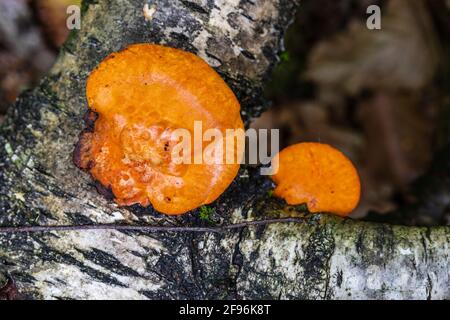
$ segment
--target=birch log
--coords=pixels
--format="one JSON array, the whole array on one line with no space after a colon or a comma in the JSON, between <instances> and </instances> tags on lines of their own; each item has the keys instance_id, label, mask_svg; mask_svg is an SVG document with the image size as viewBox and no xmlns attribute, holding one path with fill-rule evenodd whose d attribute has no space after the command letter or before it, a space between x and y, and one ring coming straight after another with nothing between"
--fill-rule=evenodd
<instances>
[{"instance_id":1,"label":"birch log","mask_svg":"<svg viewBox=\"0 0 450 320\"><path fill-rule=\"evenodd\" d=\"M291 0L90 0L83 3L82 29L71 35L50 73L34 91L24 93L11 109L1 128L0 147L0 226L125 223L167 226L200 226L221 225L274 217L299 216L304 223L277 224L239 228L218 233L170 232L151 233L108 230L75 231L19 234L0 234L0 288L7 279L13 279L22 299L199 299L203 298L344 299L365 298L450 299L448 259L449 227L423 228L393 226L352 221L325 215L308 216L300 208L290 208L267 196L271 185L255 168L244 167L227 192L211 207L214 212L206 221L195 212L179 217L166 217L139 207L120 208L97 193L89 176L76 168L72 162L73 147L83 127L83 116L87 109L85 97L85 80L89 73L105 56L132 43L149 42L182 48L200 56L218 71L233 89L242 103L242 114L248 123L266 108L261 95L263 85L282 48L282 35L293 18L297 3ZM145 3L149 9L144 17Z\"/></svg>"}]
</instances>

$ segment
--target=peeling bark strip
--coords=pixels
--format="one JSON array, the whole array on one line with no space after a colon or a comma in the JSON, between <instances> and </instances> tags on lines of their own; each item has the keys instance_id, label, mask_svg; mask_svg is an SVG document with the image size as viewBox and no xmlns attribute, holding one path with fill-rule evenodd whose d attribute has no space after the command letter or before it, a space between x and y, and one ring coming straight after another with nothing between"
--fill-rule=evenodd
<instances>
[{"instance_id":1,"label":"peeling bark strip","mask_svg":"<svg viewBox=\"0 0 450 320\"><path fill-rule=\"evenodd\" d=\"M397 298L438 299L449 298L449 227L427 229L386 226L317 215L305 217L306 222L301 224L272 224L268 226L248 226L238 231L229 229L223 233L154 233L120 230L88 230L58 233L19 233L0 234L0 281L7 273L13 278L23 298L40 299L75 298L120 298L124 299L205 298ZM74 167L71 157L75 143L83 127L83 116L87 110L85 98L85 80L90 71L108 54L138 42L153 42L181 48L198 54L216 68L241 99L245 119L257 116L263 109L260 94L263 83L280 50L282 35L293 17L296 2L289 0L197 0L181 1L171 0L147 1L156 10L147 22L143 15L144 0L90 0L83 4L83 29L69 39L52 71L36 90L24 94L11 109L1 129L0 148L0 226L125 224L176 227L205 227L297 215L298 208L283 208L282 204L266 196L272 184L251 168L245 167L229 189L211 208L213 212L205 222L196 212L180 217L166 217L138 207L120 208L97 193L88 176Z\"/></svg>"}]
</instances>

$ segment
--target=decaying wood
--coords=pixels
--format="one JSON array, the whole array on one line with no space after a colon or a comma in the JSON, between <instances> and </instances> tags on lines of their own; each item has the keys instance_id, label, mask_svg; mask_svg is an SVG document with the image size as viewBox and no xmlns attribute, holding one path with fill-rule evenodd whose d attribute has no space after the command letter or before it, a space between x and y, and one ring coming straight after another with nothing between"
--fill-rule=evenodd
<instances>
[{"instance_id":1,"label":"decaying wood","mask_svg":"<svg viewBox=\"0 0 450 320\"><path fill-rule=\"evenodd\" d=\"M83 116L87 110L84 87L87 75L105 56L132 43L153 42L177 47L196 53L217 69L242 101L243 116L248 122L265 108L261 95L261 89L282 47L282 36L294 14L296 3L290 0L162 0L145 2L140 0L99 0L84 2L82 30L71 36L51 72L34 91L24 94L11 109L0 132L0 225L5 226L96 224L117 223L206 228L250 221L294 216L302 219L302 223L278 223L267 225L247 225L222 232L160 232L121 230L69 230L56 232L0 234L0 285L13 278L22 298L152 298L279 298L284 299L391 298L441 299L450 297L448 259L449 227L423 228L393 226L351 221L324 215L303 215L300 208L287 208L267 194L272 184L251 167L244 167L228 191L211 207L214 212L206 219L200 219L197 211L180 217L166 217L142 208L120 208L97 193L89 176L76 168L72 162L72 152L83 125ZM143 13L144 3L156 10L146 19Z\"/></svg>"}]
</instances>

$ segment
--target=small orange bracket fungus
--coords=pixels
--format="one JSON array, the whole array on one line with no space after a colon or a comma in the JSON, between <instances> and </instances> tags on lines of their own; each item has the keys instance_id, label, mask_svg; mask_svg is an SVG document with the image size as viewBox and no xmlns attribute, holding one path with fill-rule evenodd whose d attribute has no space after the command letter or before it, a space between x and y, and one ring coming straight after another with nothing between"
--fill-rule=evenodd
<instances>
[{"instance_id":1,"label":"small orange bracket fungus","mask_svg":"<svg viewBox=\"0 0 450 320\"><path fill-rule=\"evenodd\" d=\"M74 153L75 164L82 169L88 170L97 182L99 190L111 190L115 201L120 205L126 206L137 204L146 207L151 204L157 211L168 214L181 214L216 200L232 182L239 170L239 161L230 164L223 161L209 162L199 161L174 161L172 155L181 140L176 131L182 129L189 133L194 133L196 124L201 123L203 130L219 130L224 136L228 129L243 129L239 102L231 90L218 74L205 62L193 54L177 49L151 44L136 44L106 58L88 77L86 92L90 113L87 120L88 127L81 135ZM201 141L199 150L197 142L188 141L183 159L191 159L201 152L205 142ZM222 139L216 139L215 144L224 143Z\"/></svg>"},{"instance_id":2,"label":"small orange bracket fungus","mask_svg":"<svg viewBox=\"0 0 450 320\"><path fill-rule=\"evenodd\" d=\"M306 203L310 212L328 212L343 216L349 215L356 207L360 198L360 180L356 169L350 160L342 153L329 145L318 143L300 143L288 147L281 151L274 159L273 167L278 168L278 172L271 177L277 186L273 194L284 199L291 205L297 205Z\"/></svg>"}]
</instances>

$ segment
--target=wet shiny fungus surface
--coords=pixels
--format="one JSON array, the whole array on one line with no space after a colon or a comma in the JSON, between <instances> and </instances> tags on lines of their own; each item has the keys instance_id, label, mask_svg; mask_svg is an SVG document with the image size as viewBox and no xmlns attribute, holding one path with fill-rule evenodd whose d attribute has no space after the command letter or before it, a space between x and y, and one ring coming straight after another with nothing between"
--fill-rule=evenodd
<instances>
[{"instance_id":1,"label":"wet shiny fungus surface","mask_svg":"<svg viewBox=\"0 0 450 320\"><path fill-rule=\"evenodd\" d=\"M329 212L342 216L346 216L354 210L360 200L360 180L356 169L350 160L338 150L328 145L319 143L300 143L288 147L281 151L274 159L274 167L279 167L278 172L271 177L277 185L273 195L285 199L288 204L297 205L306 203L310 212Z\"/></svg>"},{"instance_id":2,"label":"wet shiny fungus surface","mask_svg":"<svg viewBox=\"0 0 450 320\"><path fill-rule=\"evenodd\" d=\"M216 72L197 56L177 49L151 44L136 44L106 58L90 75L87 82L86 93L90 111L88 122L93 123L93 128L82 133L74 154L75 163L81 168L89 171L95 180L106 189L110 189L117 204L125 206L139 204L144 207L152 205L157 211L168 214L181 214L217 199L235 178L239 169L239 163L225 164L221 160L212 164L174 161L172 155L181 138L175 134L180 129L185 129L193 140L195 122L201 123L202 130L217 129L224 135L227 129L243 129L239 103L231 90ZM191 141L190 156L192 160L200 149ZM206 142L200 142L201 147L205 147ZM225 143L217 139L213 143Z\"/></svg>"}]
</instances>

